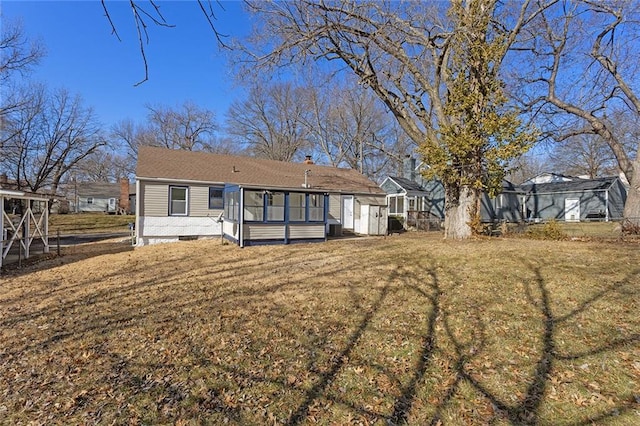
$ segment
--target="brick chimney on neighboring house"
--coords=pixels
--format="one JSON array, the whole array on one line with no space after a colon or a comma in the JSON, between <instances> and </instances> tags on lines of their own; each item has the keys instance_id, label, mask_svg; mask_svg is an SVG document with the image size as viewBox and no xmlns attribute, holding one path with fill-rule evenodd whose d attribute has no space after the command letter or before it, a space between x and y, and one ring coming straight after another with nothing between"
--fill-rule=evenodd
<instances>
[{"instance_id":1,"label":"brick chimney on neighboring house","mask_svg":"<svg viewBox=\"0 0 640 426\"><path fill-rule=\"evenodd\" d=\"M312 159L311 155L306 155L305 157L304 164L314 164L313 160Z\"/></svg>"},{"instance_id":2,"label":"brick chimney on neighboring house","mask_svg":"<svg viewBox=\"0 0 640 426\"><path fill-rule=\"evenodd\" d=\"M120 178L120 194L119 207L123 209L126 214L130 213L129 192L129 182L127 178Z\"/></svg>"},{"instance_id":3,"label":"brick chimney on neighboring house","mask_svg":"<svg viewBox=\"0 0 640 426\"><path fill-rule=\"evenodd\" d=\"M8 178L6 173L2 173L1 175L0 173L0 188L4 187L4 185L8 183Z\"/></svg>"}]
</instances>

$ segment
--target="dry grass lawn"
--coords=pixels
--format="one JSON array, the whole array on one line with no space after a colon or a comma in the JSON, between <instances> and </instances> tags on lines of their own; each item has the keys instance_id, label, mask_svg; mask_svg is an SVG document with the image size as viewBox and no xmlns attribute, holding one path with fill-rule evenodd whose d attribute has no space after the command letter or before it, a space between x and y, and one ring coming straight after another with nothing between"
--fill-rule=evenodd
<instances>
[{"instance_id":1,"label":"dry grass lawn","mask_svg":"<svg viewBox=\"0 0 640 426\"><path fill-rule=\"evenodd\" d=\"M632 425L640 423L640 247L637 243L556 242L515 239L493 239L446 243L439 235L407 234L400 236L332 241L322 244L240 248L215 241L196 241L137 248L113 241L69 248L65 255L0 275L0 420L9 424L320 424L327 425L366 424L459 425L463 424Z\"/></svg>"},{"instance_id":2,"label":"dry grass lawn","mask_svg":"<svg viewBox=\"0 0 640 426\"><path fill-rule=\"evenodd\" d=\"M53 214L49 216L49 229L52 239L59 231L61 235L77 234L88 234L118 232L129 232L129 223L135 222L135 215L112 215L100 213L82 213L80 214Z\"/></svg>"}]
</instances>

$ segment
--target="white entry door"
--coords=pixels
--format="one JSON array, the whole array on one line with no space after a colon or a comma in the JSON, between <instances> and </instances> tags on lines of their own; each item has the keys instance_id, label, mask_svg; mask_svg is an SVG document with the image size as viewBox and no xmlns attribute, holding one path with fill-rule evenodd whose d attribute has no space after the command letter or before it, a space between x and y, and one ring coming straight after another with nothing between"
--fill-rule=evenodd
<instances>
[{"instance_id":1,"label":"white entry door","mask_svg":"<svg viewBox=\"0 0 640 426\"><path fill-rule=\"evenodd\" d=\"M343 204L343 210L342 219L343 221L342 225L344 229L348 229L352 230L354 227L354 196L343 196L342 200Z\"/></svg>"},{"instance_id":2,"label":"white entry door","mask_svg":"<svg viewBox=\"0 0 640 426\"><path fill-rule=\"evenodd\" d=\"M567 198L565 201L565 221L580 221L580 200L578 199Z\"/></svg>"}]
</instances>

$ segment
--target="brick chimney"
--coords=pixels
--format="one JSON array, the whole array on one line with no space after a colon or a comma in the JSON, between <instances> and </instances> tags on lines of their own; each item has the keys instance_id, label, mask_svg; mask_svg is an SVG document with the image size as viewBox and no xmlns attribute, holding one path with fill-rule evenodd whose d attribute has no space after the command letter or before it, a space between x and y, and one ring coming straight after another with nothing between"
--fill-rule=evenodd
<instances>
[{"instance_id":1,"label":"brick chimney","mask_svg":"<svg viewBox=\"0 0 640 426\"><path fill-rule=\"evenodd\" d=\"M314 164L313 160L312 159L311 155L306 155L305 157L304 164Z\"/></svg>"},{"instance_id":2,"label":"brick chimney","mask_svg":"<svg viewBox=\"0 0 640 426\"><path fill-rule=\"evenodd\" d=\"M123 209L126 213L130 213L129 192L129 182L127 178L120 178L120 194L119 207Z\"/></svg>"},{"instance_id":3,"label":"brick chimney","mask_svg":"<svg viewBox=\"0 0 640 426\"><path fill-rule=\"evenodd\" d=\"M8 183L8 178L6 173L2 173L1 175L0 173L0 189L4 185Z\"/></svg>"}]
</instances>

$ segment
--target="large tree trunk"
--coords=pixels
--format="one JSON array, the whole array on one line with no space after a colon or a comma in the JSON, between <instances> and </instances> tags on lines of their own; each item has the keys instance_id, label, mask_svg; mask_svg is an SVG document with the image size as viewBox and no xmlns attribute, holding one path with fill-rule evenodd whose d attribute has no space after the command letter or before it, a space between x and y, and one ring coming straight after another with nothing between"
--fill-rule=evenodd
<instances>
[{"instance_id":1,"label":"large tree trunk","mask_svg":"<svg viewBox=\"0 0 640 426\"><path fill-rule=\"evenodd\" d=\"M477 210L479 196L479 192L468 186L445 185L445 221L444 225L445 229L445 239L454 239L458 240L471 238L473 232L472 224Z\"/></svg>"},{"instance_id":2,"label":"large tree trunk","mask_svg":"<svg viewBox=\"0 0 640 426\"><path fill-rule=\"evenodd\" d=\"M633 162L633 172L630 174L626 173L629 182L629 186L626 203L625 203L623 215L625 219L632 222L636 226L640 226L640 157Z\"/></svg>"}]
</instances>

